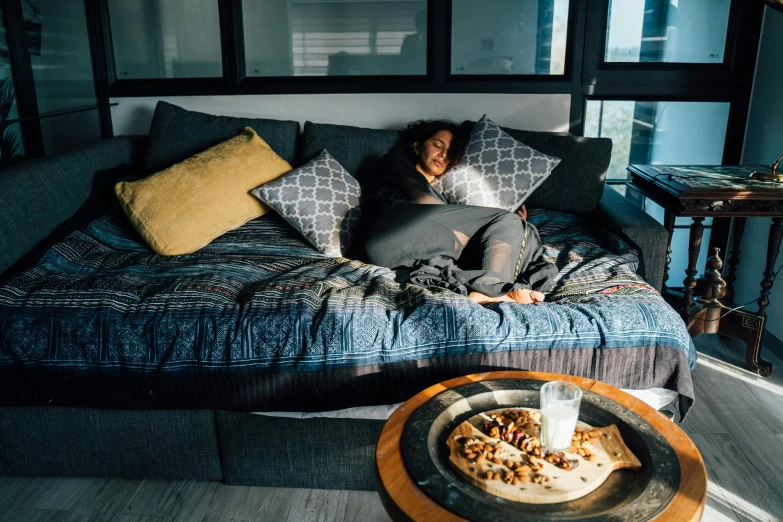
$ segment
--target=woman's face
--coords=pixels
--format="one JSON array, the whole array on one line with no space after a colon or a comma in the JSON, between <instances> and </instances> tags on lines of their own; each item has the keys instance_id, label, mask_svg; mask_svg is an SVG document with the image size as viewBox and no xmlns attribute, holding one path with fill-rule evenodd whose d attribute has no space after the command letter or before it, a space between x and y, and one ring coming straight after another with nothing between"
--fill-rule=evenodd
<instances>
[{"instance_id":1,"label":"woman's face","mask_svg":"<svg viewBox=\"0 0 783 522\"><path fill-rule=\"evenodd\" d=\"M442 175L446 171L449 166L448 153L453 136L451 132L447 130L440 130L432 136L422 143L416 142L414 145L414 150L419 158L419 166L427 172L424 173L434 176Z\"/></svg>"}]
</instances>

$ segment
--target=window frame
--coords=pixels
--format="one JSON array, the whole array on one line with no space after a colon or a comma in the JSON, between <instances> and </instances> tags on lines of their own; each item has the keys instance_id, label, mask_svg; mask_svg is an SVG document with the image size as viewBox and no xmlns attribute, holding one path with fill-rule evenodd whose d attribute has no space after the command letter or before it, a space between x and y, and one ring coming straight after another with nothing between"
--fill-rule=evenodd
<instances>
[{"instance_id":1,"label":"window frame","mask_svg":"<svg viewBox=\"0 0 783 522\"><path fill-rule=\"evenodd\" d=\"M85 0L88 11L94 11L93 17L102 21L99 28L104 46L107 91L110 97L218 95L279 94L374 93L530 93L569 94L572 90L573 64L578 53L575 43L575 29L579 0L569 0L569 20L566 38L565 70L563 75L450 75L452 0L427 0L428 23L427 70L425 75L328 76L249 77L245 68L242 0L216 0L219 5L223 70L223 78L148 79L117 79L114 65L108 7L108 0Z\"/></svg>"},{"instance_id":2,"label":"window frame","mask_svg":"<svg viewBox=\"0 0 783 522\"><path fill-rule=\"evenodd\" d=\"M93 48L96 90L104 106L113 97L164 96L361 93L492 93L515 94L571 94L569 132L582 136L584 111L587 99L629 99L659 101L728 101L731 105L723 161L728 164L740 162L764 6L759 0L733 0L730 10L725 56L723 64L635 63L603 62L609 0L570 0L564 75L454 75L450 73L452 0L428 0L428 28L427 73L421 76L247 77L245 69L242 0L218 0L224 77L208 79L118 79L115 74L107 0L85 0Z\"/></svg>"}]
</instances>

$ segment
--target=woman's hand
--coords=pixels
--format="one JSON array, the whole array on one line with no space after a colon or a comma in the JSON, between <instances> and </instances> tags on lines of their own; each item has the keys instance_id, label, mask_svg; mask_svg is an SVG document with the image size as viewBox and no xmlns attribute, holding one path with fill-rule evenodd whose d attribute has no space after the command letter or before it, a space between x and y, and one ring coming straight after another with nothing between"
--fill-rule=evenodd
<instances>
[{"instance_id":1,"label":"woman's hand","mask_svg":"<svg viewBox=\"0 0 783 522\"><path fill-rule=\"evenodd\" d=\"M526 209L524 205L523 204L517 212L517 214L521 219L526 221L527 219L527 213Z\"/></svg>"}]
</instances>

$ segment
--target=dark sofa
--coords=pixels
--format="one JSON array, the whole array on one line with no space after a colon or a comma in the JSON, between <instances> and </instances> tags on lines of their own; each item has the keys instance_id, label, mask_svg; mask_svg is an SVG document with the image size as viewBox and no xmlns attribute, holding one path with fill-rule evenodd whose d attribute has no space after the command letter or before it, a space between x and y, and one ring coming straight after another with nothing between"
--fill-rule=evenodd
<instances>
[{"instance_id":1,"label":"dark sofa","mask_svg":"<svg viewBox=\"0 0 783 522\"><path fill-rule=\"evenodd\" d=\"M329 418L299 419L262 416L226 408L163 409L152 399L149 408L119 409L45 405L45 398L29 388L29 374L0 385L0 474L185 478L220 480L233 484L350 489L374 489L373 467L374 445L384 421ZM170 142L156 152L163 163L150 165L149 152L155 148L146 135L112 138L79 152L23 163L0 174L0 271L7 275L29 266L57 235L57 227L84 207L99 182L100 174L123 164L154 170L192 154L187 143ZM599 226L617 232L638 248L642 275L656 290L660 288L666 250L667 232L656 221L602 184L611 149L611 142L559 134L509 130L513 136L544 152L562 157L564 162L531 199L528 205L579 213ZM289 143L294 166L301 164L325 148L351 173L359 176L371 173L379 158L396 140L397 132L308 123L297 143ZM213 144L225 139L216 129L225 129L208 116L194 132ZM295 447L289 443L293 434L306 434ZM396 398L403 401L416 390L405 390ZM433 371L432 384L441 378ZM583 171L584 178L573 177Z\"/></svg>"}]
</instances>

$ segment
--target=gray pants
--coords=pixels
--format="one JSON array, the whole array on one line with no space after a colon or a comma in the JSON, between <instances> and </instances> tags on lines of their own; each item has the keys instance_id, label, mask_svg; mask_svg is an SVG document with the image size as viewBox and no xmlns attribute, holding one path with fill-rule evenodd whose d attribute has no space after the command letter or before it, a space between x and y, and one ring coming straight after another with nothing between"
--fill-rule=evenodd
<instances>
[{"instance_id":1,"label":"gray pants","mask_svg":"<svg viewBox=\"0 0 783 522\"><path fill-rule=\"evenodd\" d=\"M517 279L520 273L525 273L531 264L540 265L543 250L538 232L534 226L524 221L516 214L497 209L463 205L429 205L398 202L379 214L369 228L366 249L369 262L393 269L410 268L410 281L425 286L447 287L464 294L473 290L495 298L515 289L534 286L546 291L545 286L557 272L553 265L544 262L536 278L537 286Z\"/></svg>"}]
</instances>

